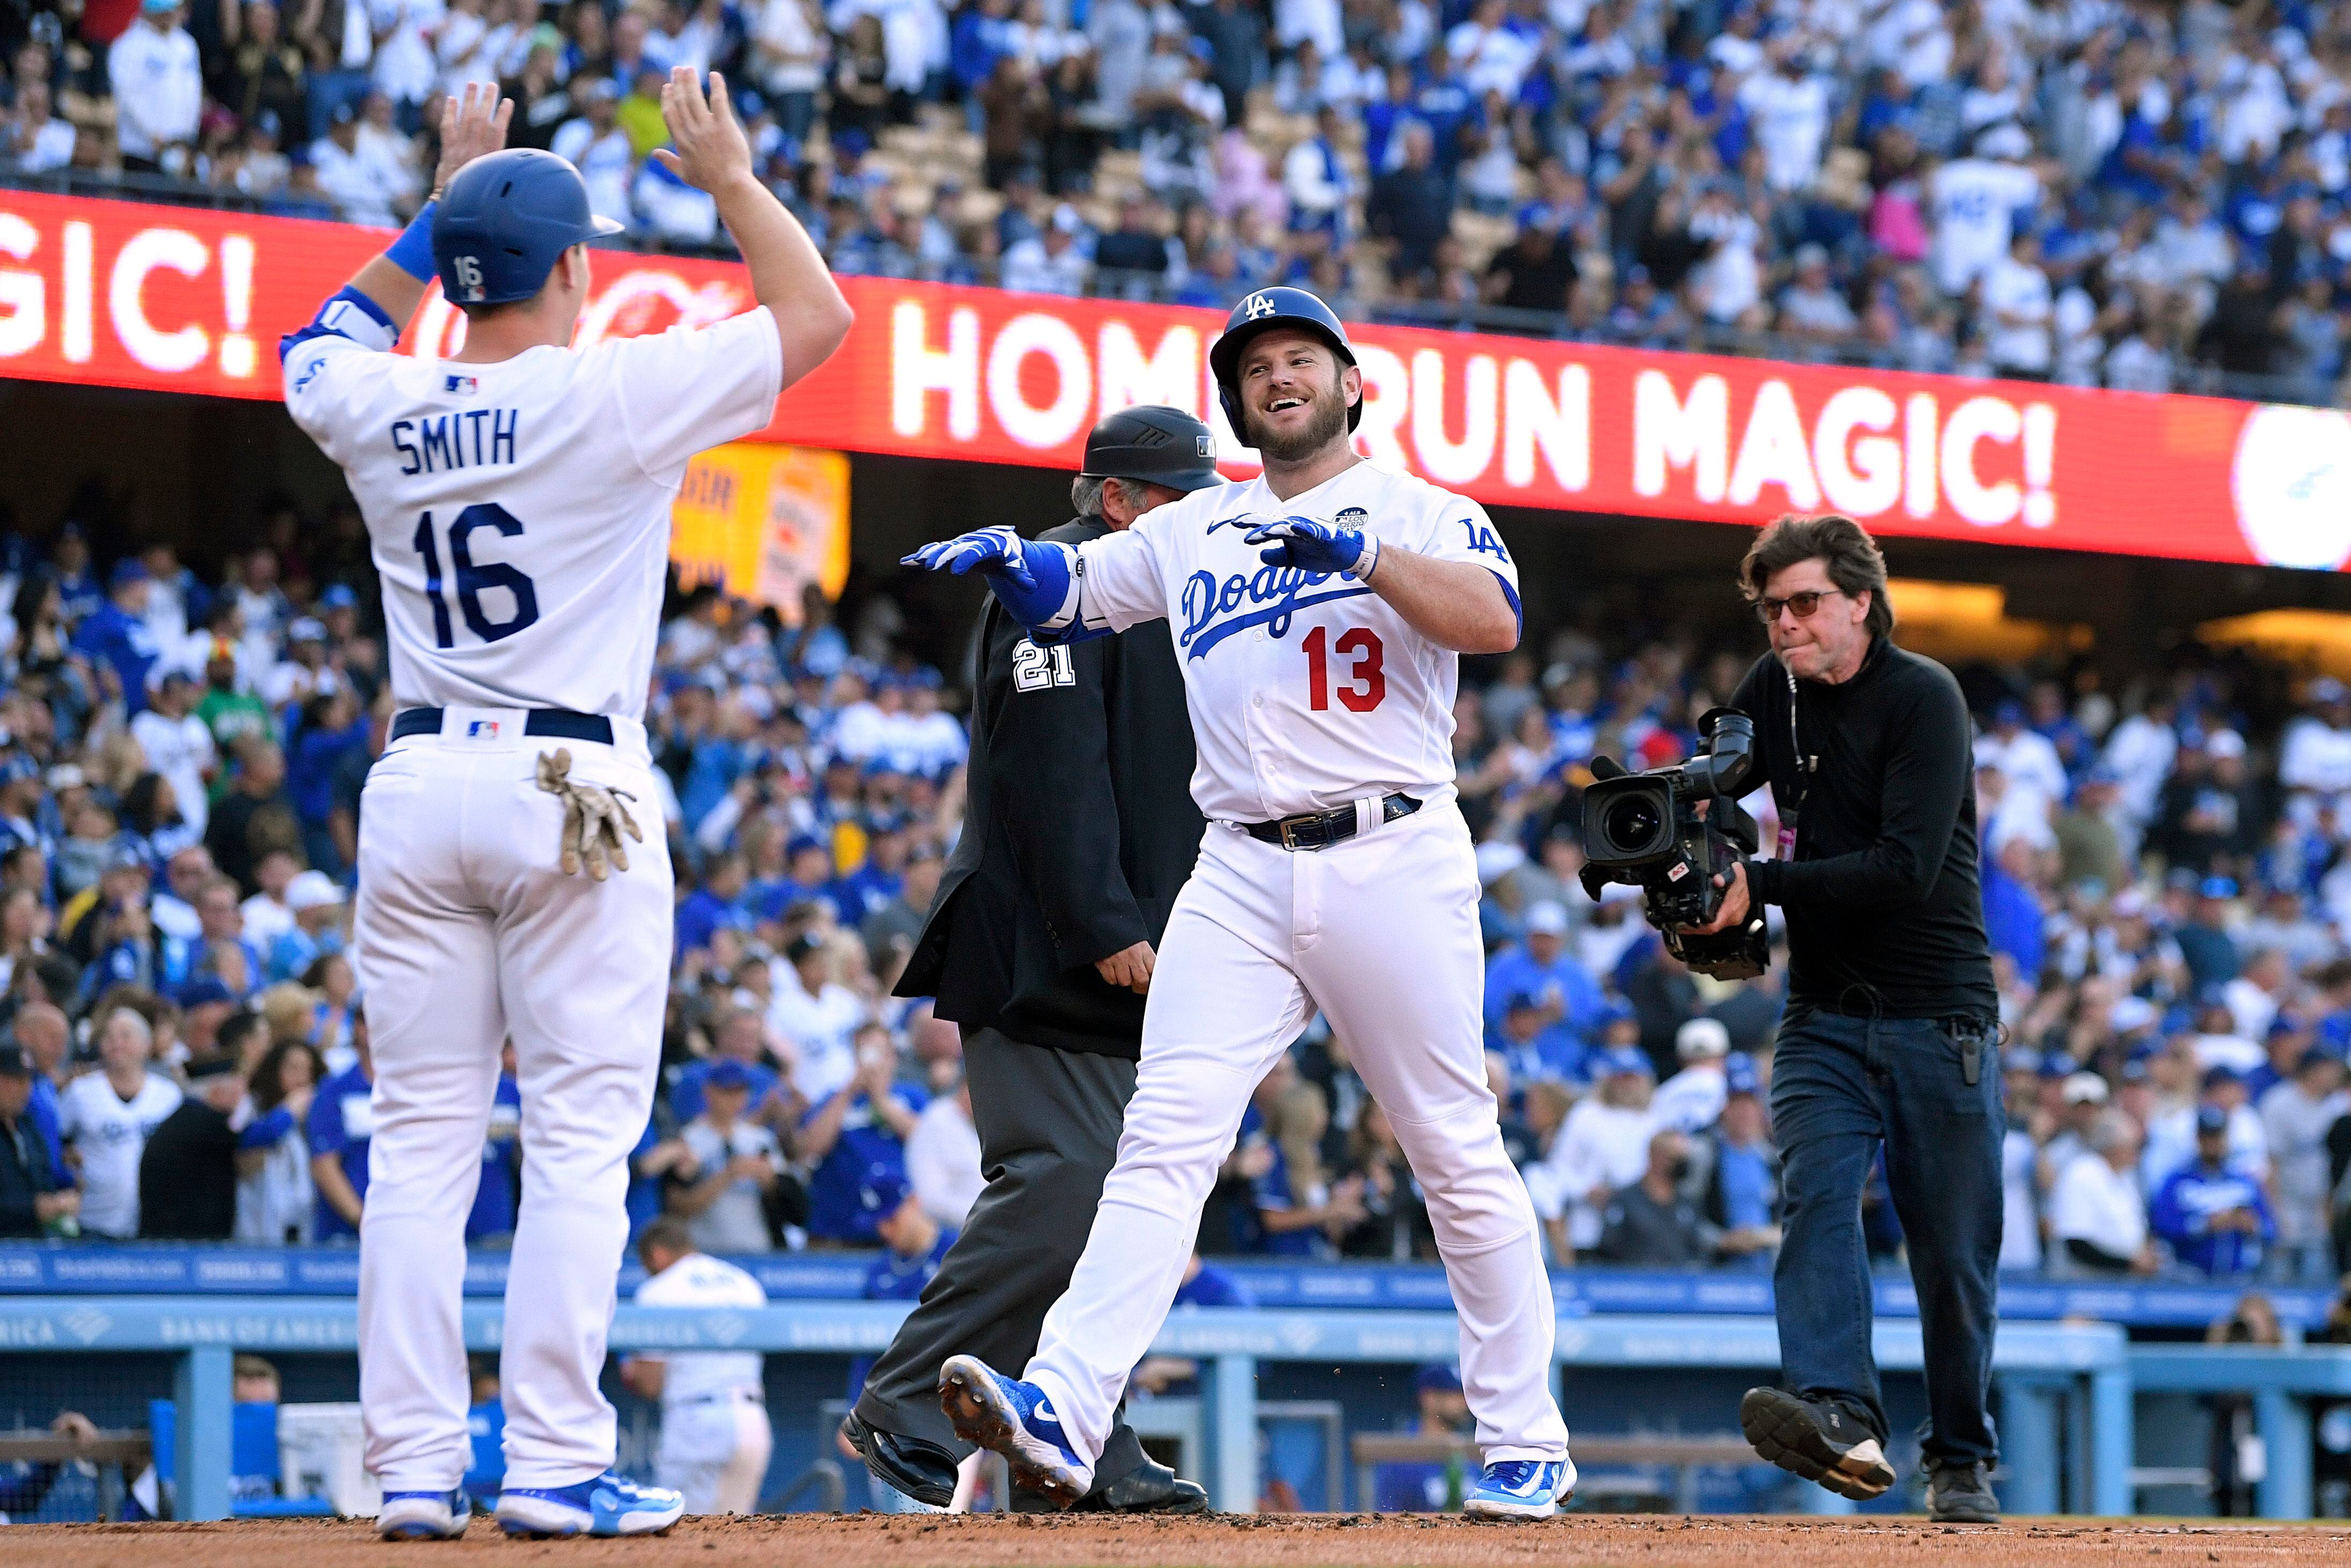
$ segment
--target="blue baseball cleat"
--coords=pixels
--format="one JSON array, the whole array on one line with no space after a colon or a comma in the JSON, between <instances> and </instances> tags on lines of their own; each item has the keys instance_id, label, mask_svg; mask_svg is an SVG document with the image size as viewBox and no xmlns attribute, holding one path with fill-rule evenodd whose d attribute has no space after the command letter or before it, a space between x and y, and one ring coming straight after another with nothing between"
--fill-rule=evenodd
<instances>
[{"instance_id":1,"label":"blue baseball cleat","mask_svg":"<svg viewBox=\"0 0 2351 1568\"><path fill-rule=\"evenodd\" d=\"M499 1524L507 1535L531 1537L586 1535L608 1537L657 1533L672 1527L684 1513L683 1497L677 1490L638 1485L611 1471L589 1480L560 1489L507 1488L501 1492L495 1511Z\"/></svg>"},{"instance_id":2,"label":"blue baseball cleat","mask_svg":"<svg viewBox=\"0 0 2351 1568\"><path fill-rule=\"evenodd\" d=\"M379 1535L385 1540L454 1540L465 1534L470 1515L470 1503L462 1488L445 1492L407 1490L384 1493L376 1520Z\"/></svg>"},{"instance_id":3,"label":"blue baseball cleat","mask_svg":"<svg viewBox=\"0 0 2351 1568\"><path fill-rule=\"evenodd\" d=\"M1093 1469L1071 1447L1044 1393L1035 1385L999 1375L975 1356L958 1355L943 1364L939 1383L940 1401L958 1437L1006 1457L1015 1484L1043 1495L1060 1508L1068 1509L1087 1495Z\"/></svg>"},{"instance_id":4,"label":"blue baseball cleat","mask_svg":"<svg viewBox=\"0 0 2351 1568\"><path fill-rule=\"evenodd\" d=\"M1464 1514L1497 1518L1544 1519L1559 1513L1560 1504L1573 1495L1577 1473L1571 1458L1553 1461L1506 1460L1486 1464L1479 1484L1463 1499Z\"/></svg>"}]
</instances>

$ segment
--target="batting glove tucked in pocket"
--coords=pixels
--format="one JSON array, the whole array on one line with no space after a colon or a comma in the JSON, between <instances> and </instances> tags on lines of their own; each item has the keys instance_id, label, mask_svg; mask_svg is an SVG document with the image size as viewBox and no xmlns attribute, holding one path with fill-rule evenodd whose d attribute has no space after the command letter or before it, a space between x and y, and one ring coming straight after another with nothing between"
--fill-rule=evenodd
<instances>
[{"instance_id":1,"label":"batting glove tucked in pocket","mask_svg":"<svg viewBox=\"0 0 2351 1568\"><path fill-rule=\"evenodd\" d=\"M571 757L567 747L538 755L537 764L538 788L559 798L564 807L559 861L564 874L576 874L584 867L594 881L605 881L611 868L629 869L622 835L642 842L643 835L622 802L635 798L627 792L570 779Z\"/></svg>"}]
</instances>

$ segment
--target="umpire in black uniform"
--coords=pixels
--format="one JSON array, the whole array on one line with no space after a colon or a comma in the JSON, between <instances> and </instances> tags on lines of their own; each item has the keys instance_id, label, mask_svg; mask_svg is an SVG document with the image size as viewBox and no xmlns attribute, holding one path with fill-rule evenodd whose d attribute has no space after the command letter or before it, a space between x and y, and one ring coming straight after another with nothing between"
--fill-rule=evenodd
<instances>
[{"instance_id":1,"label":"umpire in black uniform","mask_svg":"<svg viewBox=\"0 0 2351 1568\"><path fill-rule=\"evenodd\" d=\"M935 996L937 1014L962 1026L967 1086L987 1184L939 1270L871 1375L842 1431L877 1478L924 1504L949 1504L967 1445L956 1437L937 1399L938 1368L950 1354L970 1353L1003 1367L1024 1365L1084 1246L1134 1086L1145 994L1169 910L1193 866L1206 826L1188 788L1196 759L1182 674L1165 621L1074 644L1039 646L992 597L982 617L964 830L896 992ZM1040 536L1073 546L1122 528L1156 506L1219 483L1209 428L1178 409L1144 405L1107 416L1093 430L1071 495L1079 517ZM1123 1422L1113 1432L1081 1510L1197 1512L1206 1493L1148 1458Z\"/></svg>"}]
</instances>

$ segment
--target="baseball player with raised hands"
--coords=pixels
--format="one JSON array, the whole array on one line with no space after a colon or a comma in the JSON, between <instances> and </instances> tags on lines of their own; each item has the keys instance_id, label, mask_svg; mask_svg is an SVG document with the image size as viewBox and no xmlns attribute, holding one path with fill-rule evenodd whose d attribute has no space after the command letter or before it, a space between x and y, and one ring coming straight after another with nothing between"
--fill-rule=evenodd
<instances>
[{"instance_id":1,"label":"baseball player with raised hands","mask_svg":"<svg viewBox=\"0 0 2351 1568\"><path fill-rule=\"evenodd\" d=\"M1066 1505L1084 1494L1126 1379L1162 1324L1190 1255L1201 1207L1254 1088L1319 1006L1390 1120L1424 1189L1460 1321L1462 1375L1486 1466L1464 1508L1474 1514L1548 1518L1573 1488L1566 1429L1548 1387L1555 1315L1531 1201L1503 1147L1481 1051L1479 887L1469 834L1456 804L1450 737L1458 653L1507 651L1521 630L1515 566L1481 507L1414 477L1380 470L1352 449L1363 382L1339 319L1311 293L1274 287L1247 297L1210 353L1228 421L1264 457L1260 478L1190 494L1082 546L1039 543L998 528L927 547L908 560L935 570L982 570L998 600L1040 641L1084 639L1164 617L1172 623L1199 756L1192 792L1209 821L1195 873L1175 904L1149 989L1136 1087L1083 1257L1044 1323L1037 1354L1017 1376L959 1354L940 1370L941 1401L961 1437L1006 1454L1019 1480Z\"/></svg>"},{"instance_id":2,"label":"baseball player with raised hands","mask_svg":"<svg viewBox=\"0 0 2351 1568\"><path fill-rule=\"evenodd\" d=\"M758 308L709 327L569 348L590 282L588 240L606 232L575 169L543 152L500 150L511 106L472 88L445 111L434 203L281 348L287 402L296 421L343 469L367 524L382 586L396 716L362 795L355 950L373 1050L375 1128L361 1239L359 1326L366 1465L384 1486L378 1531L389 1537L455 1537L465 1529L469 1387L462 1331L463 1238L506 1036L517 1051L524 1161L502 1355L506 1471L496 1514L507 1533L625 1535L664 1530L683 1512L681 1495L615 1476L615 1413L598 1389L627 1223L627 1158L646 1121L655 1080L671 946L673 881L664 842L641 834L630 806L655 799L642 715L658 633L674 493L696 452L766 426L780 391L821 364L847 333L850 310L809 236L758 180L721 78L678 70L663 91L674 172L712 195L747 266ZM434 276L467 320L463 350L438 362L391 351Z\"/></svg>"}]
</instances>

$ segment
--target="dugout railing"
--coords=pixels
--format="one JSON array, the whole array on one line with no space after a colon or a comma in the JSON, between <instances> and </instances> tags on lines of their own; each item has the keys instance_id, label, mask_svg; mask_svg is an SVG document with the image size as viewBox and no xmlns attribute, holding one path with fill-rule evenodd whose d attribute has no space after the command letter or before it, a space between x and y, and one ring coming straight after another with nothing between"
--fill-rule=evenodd
<instances>
[{"instance_id":1,"label":"dugout railing","mask_svg":"<svg viewBox=\"0 0 2351 1568\"><path fill-rule=\"evenodd\" d=\"M193 1520L225 1518L230 1509L231 1362L235 1352L356 1354L356 1302L342 1298L261 1297L232 1300L122 1296L0 1298L0 1353L95 1355L162 1352L176 1357L178 1516ZM2067 1495L2094 1514L2122 1515L2131 1511L2133 1355L2121 1329L2106 1323L2004 1323L1995 1354L2011 1511L2053 1512ZM1173 1315L1152 1349L1201 1363L1207 1486L1217 1509L1249 1512L1258 1496L1259 1368L1268 1363L1413 1364L1453 1360L1458 1350L1456 1319L1444 1311L1215 1309ZM645 1349L759 1351L771 1355L857 1355L883 1349L907 1309L898 1302L805 1301L755 1310L618 1307L611 1340L615 1354ZM1777 1330L1771 1318L1625 1314L1561 1320L1553 1378L1572 1368L1738 1369L1764 1374L1779 1365ZM1914 1374L1923 1364L1917 1322L1893 1319L1875 1325L1876 1354L1886 1371ZM500 1343L502 1304L477 1297L465 1304L468 1348L494 1352ZM2263 1511L2308 1511L2307 1467L2299 1496L2265 1482ZM2303 1351L2301 1365L2335 1365L2351 1388L2351 1354ZM2282 1390L2291 1386L2291 1358L2273 1358ZM2331 1372L2317 1393L2336 1386Z\"/></svg>"}]
</instances>

